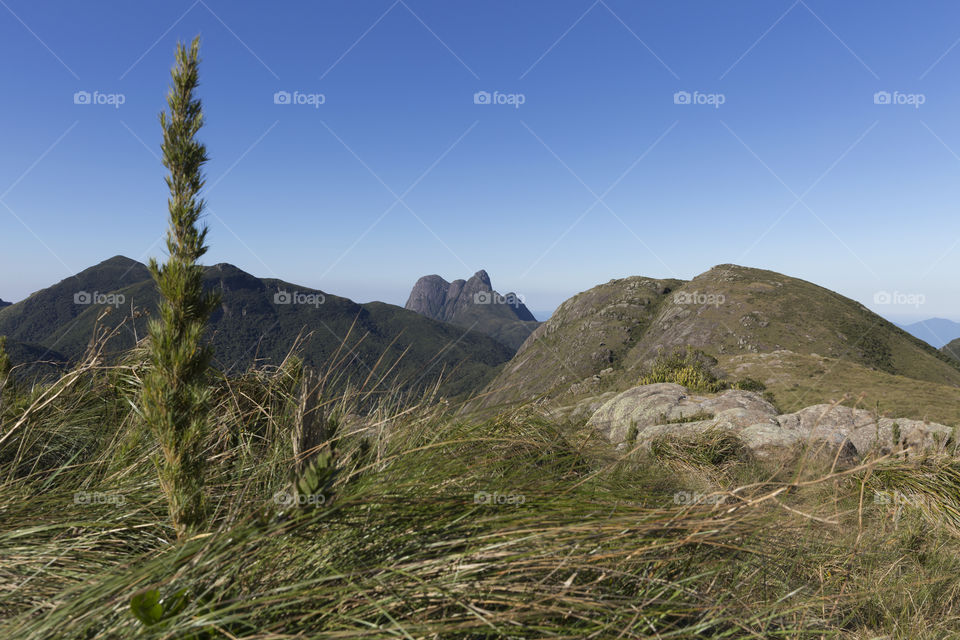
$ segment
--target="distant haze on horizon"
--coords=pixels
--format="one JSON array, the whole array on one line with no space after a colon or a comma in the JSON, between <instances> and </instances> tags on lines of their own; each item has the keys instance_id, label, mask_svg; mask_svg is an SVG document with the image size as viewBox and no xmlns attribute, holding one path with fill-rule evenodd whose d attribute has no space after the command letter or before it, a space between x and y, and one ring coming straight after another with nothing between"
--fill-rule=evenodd
<instances>
[{"instance_id":1,"label":"distant haze on horizon","mask_svg":"<svg viewBox=\"0 0 960 640\"><path fill-rule=\"evenodd\" d=\"M12 303L116 254L144 261L163 252L167 193L159 160L160 124L175 42L202 34L201 95L208 120L200 136L208 146L209 264L226 261L260 277L273 277L365 302L374 299L401 305L419 276L436 273L451 281L486 268L497 291L520 293L538 317L574 294L612 279L634 275L688 279L722 262L772 270L832 289L899 323L935 317L960 319L960 88L954 80L960 73L960 7L929 1L893 3L745 0L741 3L586 1L448 3L437 0L330 1L320 5L274 8L216 0L136 4L110 0L95 4L9 0L0 8L0 49L10 61L0 72L5 92L0 121L5 143L0 158L0 297Z\"/></svg>"}]
</instances>

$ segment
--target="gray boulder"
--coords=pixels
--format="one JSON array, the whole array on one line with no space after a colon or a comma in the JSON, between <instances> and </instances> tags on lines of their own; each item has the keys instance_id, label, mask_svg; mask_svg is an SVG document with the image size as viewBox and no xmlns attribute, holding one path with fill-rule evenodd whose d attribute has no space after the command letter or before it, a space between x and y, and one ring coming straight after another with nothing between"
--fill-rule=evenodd
<instances>
[{"instance_id":1,"label":"gray boulder","mask_svg":"<svg viewBox=\"0 0 960 640\"><path fill-rule=\"evenodd\" d=\"M941 424L911 419L876 418L872 412L838 405L821 404L804 408L794 413L778 416L777 421L779 428L775 433L753 425L740 434L753 448L773 445L784 446L814 441L828 442L839 445L848 440L861 457L872 450L885 454L895 450L909 448L915 451L943 451L952 437L953 429Z\"/></svg>"},{"instance_id":2,"label":"gray boulder","mask_svg":"<svg viewBox=\"0 0 960 640\"><path fill-rule=\"evenodd\" d=\"M608 401L593 414L588 424L599 430L613 443L625 442L632 426L636 428L639 436L656 426L665 426L678 431L695 431L703 427L698 422L706 422L712 425L726 424L731 428L741 428L754 424L772 421L777 417L777 411L771 404L755 393L737 390L729 390L715 396L703 396L693 395L683 386L669 382L635 387L621 393ZM673 424L666 423L710 415L708 420L682 422ZM650 430L651 434L670 430Z\"/></svg>"},{"instance_id":3,"label":"gray boulder","mask_svg":"<svg viewBox=\"0 0 960 640\"><path fill-rule=\"evenodd\" d=\"M844 462L853 462L870 452L887 453L908 448L914 451L945 451L954 438L953 429L941 424L909 419L876 418L872 412L836 405L814 405L790 414L777 415L776 409L755 392L730 390L711 396L692 395L684 386L664 383L634 387L607 400L589 419L588 424L599 431L613 444L621 448L628 446L628 439L635 436L635 444L645 448L656 439L667 435L691 437L711 429L733 431L759 457L791 455L804 448L830 457L837 456Z\"/></svg>"}]
</instances>

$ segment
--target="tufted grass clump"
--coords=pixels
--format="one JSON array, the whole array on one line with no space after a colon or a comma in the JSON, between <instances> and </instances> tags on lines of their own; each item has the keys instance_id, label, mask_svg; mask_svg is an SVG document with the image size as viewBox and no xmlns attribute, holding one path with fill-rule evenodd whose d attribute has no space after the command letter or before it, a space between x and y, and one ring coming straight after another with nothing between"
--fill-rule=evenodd
<instances>
[{"instance_id":1,"label":"tufted grass clump","mask_svg":"<svg viewBox=\"0 0 960 640\"><path fill-rule=\"evenodd\" d=\"M650 453L653 458L661 462L681 462L696 467L707 468L751 461L753 457L751 451L734 432L718 428L711 428L699 434L686 436L676 435L661 436L650 443Z\"/></svg>"},{"instance_id":2,"label":"tufted grass clump","mask_svg":"<svg viewBox=\"0 0 960 640\"><path fill-rule=\"evenodd\" d=\"M660 383L675 383L686 387L691 390L709 393L714 393L729 388L729 384L718 377L713 368L717 363L716 359L700 350L696 350L688 346L686 349L674 351L667 355L659 354L647 373L640 377L638 384L642 385Z\"/></svg>"}]
</instances>

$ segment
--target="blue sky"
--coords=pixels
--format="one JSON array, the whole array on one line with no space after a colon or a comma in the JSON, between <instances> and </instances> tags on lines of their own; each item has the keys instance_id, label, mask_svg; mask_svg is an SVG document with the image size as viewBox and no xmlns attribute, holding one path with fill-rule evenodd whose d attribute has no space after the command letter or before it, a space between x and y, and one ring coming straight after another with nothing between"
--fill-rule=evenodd
<instances>
[{"instance_id":1,"label":"blue sky","mask_svg":"<svg viewBox=\"0 0 960 640\"><path fill-rule=\"evenodd\" d=\"M0 107L0 298L14 301L112 255L161 256L166 210L159 127L175 41L202 35L202 96L207 114L209 263L228 262L263 277L275 277L357 299L403 303L416 277L433 272L453 280L485 267L498 290L522 293L533 310L550 310L572 294L613 278L634 275L687 278L727 261L775 270L832 288L893 319L960 317L957 278L960 264L960 7L944 2L849 2L776 0L633 2L623 0L525 1L357 0L269 3L214 0L85 3L0 1L0 79L5 91ZM108 104L75 104L74 94L83 91ZM275 104L276 92L287 92L305 104Z\"/></svg>"}]
</instances>

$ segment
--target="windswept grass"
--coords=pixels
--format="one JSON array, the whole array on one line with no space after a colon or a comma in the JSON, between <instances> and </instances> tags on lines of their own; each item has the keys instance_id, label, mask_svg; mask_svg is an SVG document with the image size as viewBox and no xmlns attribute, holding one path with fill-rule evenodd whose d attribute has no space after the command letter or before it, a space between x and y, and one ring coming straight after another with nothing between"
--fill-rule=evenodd
<instances>
[{"instance_id":1,"label":"windswept grass","mask_svg":"<svg viewBox=\"0 0 960 640\"><path fill-rule=\"evenodd\" d=\"M698 444L661 443L653 459L615 454L590 433L554 424L533 408L519 408L494 417L464 416L435 396L398 400L359 389L329 398L324 390L335 370L311 377L293 357L279 367L221 380L211 393L215 422L206 442L211 531L177 542L151 460L156 452L133 400L139 392L139 353L120 365L103 368L94 357L53 385L27 392L4 409L0 434L0 637L23 638L822 638L940 638L960 633L960 550L952 519L960 492L960 467L950 460L878 460L839 473L826 468L764 468L727 440L709 434ZM130 611L132 596L154 593L183 608L157 625L145 626ZM332 469L318 493L304 493L297 469L312 469L331 451ZM307 447L302 436L318 420L326 440Z\"/></svg>"}]
</instances>

